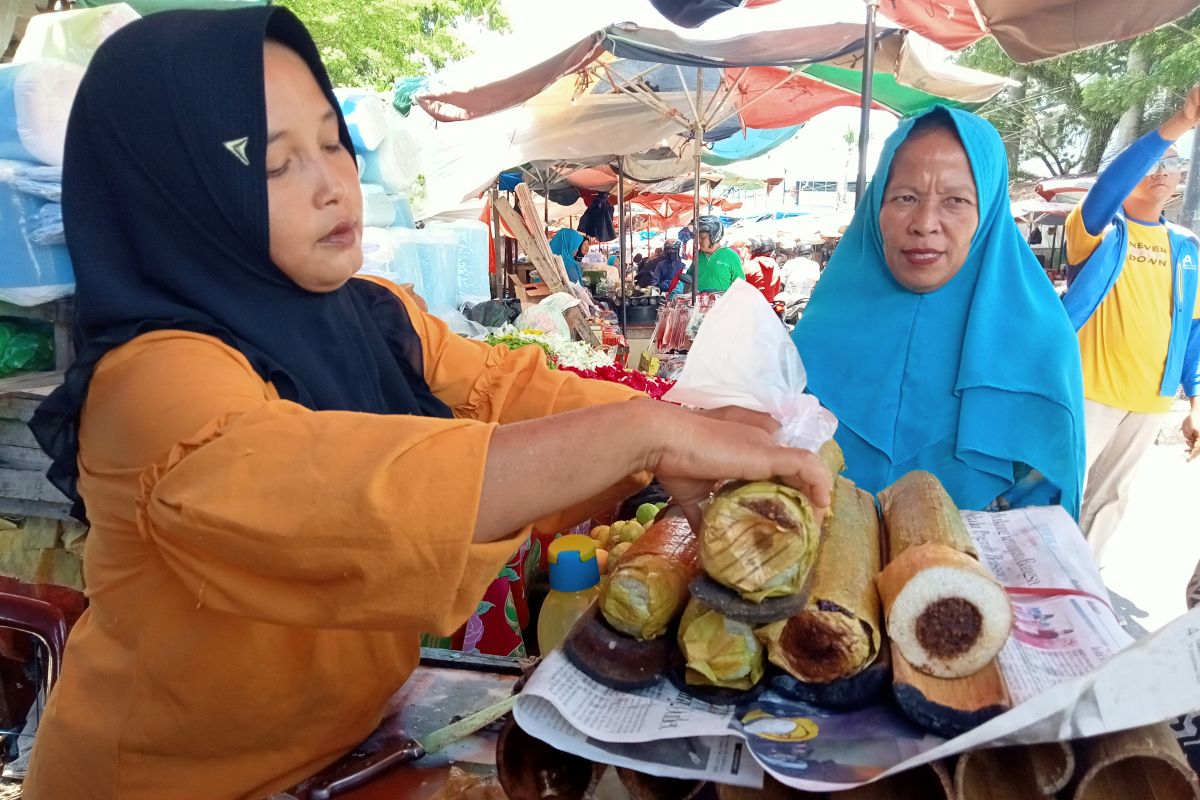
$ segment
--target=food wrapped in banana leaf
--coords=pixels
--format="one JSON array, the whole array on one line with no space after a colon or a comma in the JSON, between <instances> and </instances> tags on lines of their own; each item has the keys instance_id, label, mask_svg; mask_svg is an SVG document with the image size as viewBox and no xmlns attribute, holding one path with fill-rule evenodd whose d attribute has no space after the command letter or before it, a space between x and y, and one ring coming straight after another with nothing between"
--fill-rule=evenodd
<instances>
[{"instance_id":1,"label":"food wrapped in banana leaf","mask_svg":"<svg viewBox=\"0 0 1200 800\"><path fill-rule=\"evenodd\" d=\"M881 610L874 582L881 568L880 527L873 497L855 486L849 479L838 477L835 483L831 512L823 524L820 551L814 566L807 609L792 617L757 629L757 635L766 643L770 661L804 683L828 683L858 674L876 660L881 648Z\"/></svg>"},{"instance_id":2,"label":"food wrapped in banana leaf","mask_svg":"<svg viewBox=\"0 0 1200 800\"><path fill-rule=\"evenodd\" d=\"M652 639L662 635L682 610L688 598L688 584L699 574L698 541L680 510L672 509L667 512L624 552L601 590L600 607L606 621L621 633L641 639Z\"/></svg>"},{"instance_id":3,"label":"food wrapped in banana leaf","mask_svg":"<svg viewBox=\"0 0 1200 800\"><path fill-rule=\"evenodd\" d=\"M686 680L689 684L741 690L748 690L758 683L763 673L763 648L749 625L731 620L693 598L689 603L680 622L677 640L686 662Z\"/></svg>"},{"instance_id":4,"label":"food wrapped in banana leaf","mask_svg":"<svg viewBox=\"0 0 1200 800\"><path fill-rule=\"evenodd\" d=\"M768 598L793 595L804 587L816 555L820 532L815 511L809 499L797 489L770 480L746 483L733 482L722 488L710 502L704 513L700 554L702 567L712 579L736 591L746 600L761 602ZM835 442L831 440L821 448L819 455L832 475L837 475L844 466L843 453Z\"/></svg>"}]
</instances>

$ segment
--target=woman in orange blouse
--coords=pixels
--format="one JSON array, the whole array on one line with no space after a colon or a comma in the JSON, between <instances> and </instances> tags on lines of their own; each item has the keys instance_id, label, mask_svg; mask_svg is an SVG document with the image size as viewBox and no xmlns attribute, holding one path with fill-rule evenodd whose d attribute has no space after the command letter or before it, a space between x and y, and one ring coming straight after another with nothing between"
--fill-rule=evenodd
<instances>
[{"instance_id":1,"label":"woman in orange blouse","mask_svg":"<svg viewBox=\"0 0 1200 800\"><path fill-rule=\"evenodd\" d=\"M625 389L547 370L536 348L511 352L458 338L395 287L351 278L361 264L362 205L351 143L314 45L296 18L280 7L226 12L163 12L112 35L92 61L71 114L64 167L64 215L77 276L78 360L32 424L55 464L50 474L92 522L84 566L90 607L72 632L62 673L42 720L25 789L29 800L259 798L289 786L335 761L373 731L389 698L417 665L419 632L451 633L471 614L487 584L536 524L550 530L580 521L636 489L651 472L693 513L715 479L781 476L826 506L830 480L813 454L775 446L761 417L736 410L705 416L639 398Z\"/></svg>"}]
</instances>

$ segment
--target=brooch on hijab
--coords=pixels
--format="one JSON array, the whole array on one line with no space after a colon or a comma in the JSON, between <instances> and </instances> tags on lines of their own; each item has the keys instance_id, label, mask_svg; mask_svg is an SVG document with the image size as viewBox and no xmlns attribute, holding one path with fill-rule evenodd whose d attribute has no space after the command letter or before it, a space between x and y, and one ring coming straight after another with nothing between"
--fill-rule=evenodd
<instances>
[{"instance_id":1,"label":"brooch on hijab","mask_svg":"<svg viewBox=\"0 0 1200 800\"><path fill-rule=\"evenodd\" d=\"M244 165L249 166L249 161L246 152L248 141L248 137L242 137L240 138L224 142L224 146Z\"/></svg>"}]
</instances>

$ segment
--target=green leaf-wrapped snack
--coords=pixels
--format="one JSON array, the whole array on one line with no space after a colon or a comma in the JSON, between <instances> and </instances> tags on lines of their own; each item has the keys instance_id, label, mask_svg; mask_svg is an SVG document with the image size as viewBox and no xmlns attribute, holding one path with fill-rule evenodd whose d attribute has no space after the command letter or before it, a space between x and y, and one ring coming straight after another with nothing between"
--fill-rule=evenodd
<instances>
[{"instance_id":1,"label":"green leaf-wrapped snack","mask_svg":"<svg viewBox=\"0 0 1200 800\"><path fill-rule=\"evenodd\" d=\"M703 568L712 579L736 591L747 600L759 602L767 598L792 595L801 590L813 565L819 541L819 529L812 504L798 489L768 481L731 484L716 494L705 510L700 540L700 557Z\"/></svg>"},{"instance_id":2,"label":"green leaf-wrapped snack","mask_svg":"<svg viewBox=\"0 0 1200 800\"><path fill-rule=\"evenodd\" d=\"M731 620L693 599L689 603L680 622L678 643L686 661L686 681L690 684L745 690L752 688L762 678L764 657L763 648L749 625Z\"/></svg>"}]
</instances>

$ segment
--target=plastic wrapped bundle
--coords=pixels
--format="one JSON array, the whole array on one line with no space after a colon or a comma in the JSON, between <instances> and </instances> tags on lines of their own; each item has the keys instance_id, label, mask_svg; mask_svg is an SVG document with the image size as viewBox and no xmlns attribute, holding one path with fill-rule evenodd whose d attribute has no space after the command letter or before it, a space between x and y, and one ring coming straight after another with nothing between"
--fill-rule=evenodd
<instances>
[{"instance_id":1,"label":"plastic wrapped bundle","mask_svg":"<svg viewBox=\"0 0 1200 800\"><path fill-rule=\"evenodd\" d=\"M84 72L80 65L59 61L46 60L27 63L0 65L0 158L39 162L61 166L68 116Z\"/></svg>"},{"instance_id":2,"label":"plastic wrapped bundle","mask_svg":"<svg viewBox=\"0 0 1200 800\"><path fill-rule=\"evenodd\" d=\"M889 636L907 662L917 670L939 678L962 678L976 673L992 661L1005 644L1012 625L1012 607L1005 589L975 557L975 550L956 506L934 475L912 471L879 494L888 538L888 564L876 581L883 606Z\"/></svg>"},{"instance_id":3,"label":"plastic wrapped bundle","mask_svg":"<svg viewBox=\"0 0 1200 800\"><path fill-rule=\"evenodd\" d=\"M395 220L395 208L391 199L381 186L370 184L363 184L361 188L363 201L363 225L371 227L384 228L391 226Z\"/></svg>"},{"instance_id":4,"label":"plastic wrapped bundle","mask_svg":"<svg viewBox=\"0 0 1200 800\"><path fill-rule=\"evenodd\" d=\"M394 268L395 256L393 240L390 234L385 228L371 227L363 227L362 236L363 265L359 271L360 274L381 277L393 282L397 282Z\"/></svg>"},{"instance_id":5,"label":"plastic wrapped bundle","mask_svg":"<svg viewBox=\"0 0 1200 800\"><path fill-rule=\"evenodd\" d=\"M25 63L45 59L56 59L83 66L87 65L98 48L107 38L124 26L142 17L126 3L114 3L96 8L87 8L34 15L31 19L13 58L13 63Z\"/></svg>"},{"instance_id":6,"label":"plastic wrapped bundle","mask_svg":"<svg viewBox=\"0 0 1200 800\"><path fill-rule=\"evenodd\" d=\"M862 671L878 657L881 646L881 618L880 605L874 582L881 568L880 528L873 496L857 488L849 479L839 477L836 482L831 511L823 525L820 553L814 566L809 604L799 615L758 629L758 635L767 643L770 661L799 680L808 683L826 683L850 677Z\"/></svg>"},{"instance_id":7,"label":"plastic wrapped bundle","mask_svg":"<svg viewBox=\"0 0 1200 800\"><path fill-rule=\"evenodd\" d=\"M62 190L62 170L60 166L49 166L22 161L10 160L0 160L0 183L4 183L23 193L56 203L61 202Z\"/></svg>"},{"instance_id":8,"label":"plastic wrapped bundle","mask_svg":"<svg viewBox=\"0 0 1200 800\"><path fill-rule=\"evenodd\" d=\"M411 206L408 200L404 195L392 194L390 197L392 201L394 212L394 219L393 226L410 229L415 229L415 223Z\"/></svg>"},{"instance_id":9,"label":"plastic wrapped bundle","mask_svg":"<svg viewBox=\"0 0 1200 800\"><path fill-rule=\"evenodd\" d=\"M37 225L39 215L46 202L18 191L5 184L0 184L0 252L3 256L4 269L0 269L0 300L22 306L35 306L70 295L74 290L74 275L65 244L41 245L33 243L30 238Z\"/></svg>"},{"instance_id":10,"label":"plastic wrapped bundle","mask_svg":"<svg viewBox=\"0 0 1200 800\"><path fill-rule=\"evenodd\" d=\"M392 269L395 276L392 280L398 284L411 284L415 293L423 298L426 296L425 284L420 263L417 240L420 232L414 229L409 229L393 227L386 229L393 246L393 262Z\"/></svg>"},{"instance_id":11,"label":"plastic wrapped bundle","mask_svg":"<svg viewBox=\"0 0 1200 800\"><path fill-rule=\"evenodd\" d=\"M430 229L413 231L417 247L417 253L425 291L423 295L431 311L454 309L457 293L457 272L455 259L457 251L457 238L452 231Z\"/></svg>"},{"instance_id":12,"label":"plastic wrapped bundle","mask_svg":"<svg viewBox=\"0 0 1200 800\"><path fill-rule=\"evenodd\" d=\"M741 690L748 690L758 683L763 673L763 648L749 625L731 620L694 599L689 602L680 622L678 637L678 643L686 661L685 680L690 684Z\"/></svg>"},{"instance_id":13,"label":"plastic wrapped bundle","mask_svg":"<svg viewBox=\"0 0 1200 800\"><path fill-rule=\"evenodd\" d=\"M338 100L350 135L357 152L369 152L377 149L387 135L387 117L389 110L384 102L379 96L352 89L335 89L335 95Z\"/></svg>"},{"instance_id":14,"label":"plastic wrapped bundle","mask_svg":"<svg viewBox=\"0 0 1200 800\"><path fill-rule=\"evenodd\" d=\"M687 521L679 513L670 513L654 523L624 554L601 591L600 608L609 624L618 631L642 639L652 639L662 635L682 610L688 599L688 585L699 573L698 542Z\"/></svg>"},{"instance_id":15,"label":"plastic wrapped bundle","mask_svg":"<svg viewBox=\"0 0 1200 800\"><path fill-rule=\"evenodd\" d=\"M448 230L455 234L457 242L456 258L457 278L457 304L485 302L491 295L488 260L490 229L486 224L478 220L458 220L453 222L431 225L430 230Z\"/></svg>"}]
</instances>

